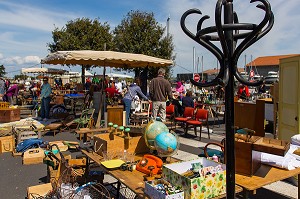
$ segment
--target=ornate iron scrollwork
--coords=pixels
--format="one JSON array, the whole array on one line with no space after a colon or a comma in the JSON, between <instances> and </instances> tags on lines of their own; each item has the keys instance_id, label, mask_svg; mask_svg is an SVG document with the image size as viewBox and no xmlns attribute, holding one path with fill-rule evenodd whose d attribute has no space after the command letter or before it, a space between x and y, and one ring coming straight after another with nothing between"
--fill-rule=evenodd
<instances>
[{"instance_id":1,"label":"ornate iron scrollwork","mask_svg":"<svg viewBox=\"0 0 300 199\"><path fill-rule=\"evenodd\" d=\"M210 17L206 15L200 18L197 24L197 30L194 34L188 30L185 24L185 21L188 16L192 14L198 14L202 15L201 11L197 9L190 9L183 14L181 18L181 26L185 34L211 52L218 60L220 64L220 70L215 79L209 82L201 83L191 79L191 83L199 87L206 87L220 85L225 87L225 104L226 148L225 152L226 160L226 196L231 199L235 198L235 159L234 136L234 77L243 84L249 86L259 86L263 81L263 79L253 82L244 79L237 70L237 65L238 59L242 52L246 50L250 46L260 39L270 31L274 23L274 16L271 10L271 7L267 0L251 0L250 3L258 2L262 3L256 6L265 12L263 20L258 24L240 23L236 14L233 9L233 0L218 0L215 9L215 26L204 28L202 27L205 20L209 19ZM212 42L220 42L222 48L219 48ZM221 17L222 11L224 11L224 15L223 24ZM238 44L239 39L241 42Z\"/></svg>"},{"instance_id":2,"label":"ornate iron scrollwork","mask_svg":"<svg viewBox=\"0 0 300 199\"><path fill-rule=\"evenodd\" d=\"M270 4L265 0L251 0L250 3L261 2L257 7L266 12L263 20L259 24L241 23L239 22L237 14L235 12L231 13L224 13L224 17L229 14L233 15L234 23L230 24L222 24L221 15L223 6L233 0L218 0L215 9L215 26L204 28L202 26L204 21L210 18L208 15L203 16L198 22L196 35L188 30L185 24L185 21L188 16L192 14L198 14L202 15L202 12L198 9L190 9L183 14L181 18L181 26L185 34L211 52L218 60L220 64L220 70L216 78L209 82L201 83L191 79L191 83L199 87L206 87L218 85L226 85L228 81L229 67L232 67L232 71L237 80L243 84L250 86L257 86L262 83L263 79L254 82L250 82L244 79L237 70L237 65L238 59L242 52L246 50L247 48L260 39L270 31L274 23L274 16L271 10ZM234 50L232 56L230 56L229 49L230 44L229 44L224 33L229 30L234 30L233 39ZM212 43L219 40L222 50ZM243 39L240 44L236 47L237 41ZM229 60L231 59L232 66L229 65ZM241 30L249 32L239 33Z\"/></svg>"}]
</instances>

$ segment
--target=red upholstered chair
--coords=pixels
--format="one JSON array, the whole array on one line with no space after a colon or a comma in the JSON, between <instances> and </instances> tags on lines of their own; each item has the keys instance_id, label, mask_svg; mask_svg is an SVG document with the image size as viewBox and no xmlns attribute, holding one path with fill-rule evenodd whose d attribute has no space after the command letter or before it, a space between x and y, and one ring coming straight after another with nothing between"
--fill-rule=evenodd
<instances>
[{"instance_id":1,"label":"red upholstered chair","mask_svg":"<svg viewBox=\"0 0 300 199\"><path fill-rule=\"evenodd\" d=\"M183 117L176 117L174 118L175 130L176 128L176 123L179 122L184 123L193 118L194 117L194 113L195 109L191 107L185 107L183 115Z\"/></svg>"},{"instance_id":2,"label":"red upholstered chair","mask_svg":"<svg viewBox=\"0 0 300 199\"><path fill-rule=\"evenodd\" d=\"M167 118L170 122L171 120L171 125L172 125L175 115L175 106L172 104L168 105L170 106L166 106L166 120Z\"/></svg>"},{"instance_id":3,"label":"red upholstered chair","mask_svg":"<svg viewBox=\"0 0 300 199\"><path fill-rule=\"evenodd\" d=\"M149 117L152 117L153 105L152 101L151 103L150 101L150 108L149 113Z\"/></svg>"},{"instance_id":4,"label":"red upholstered chair","mask_svg":"<svg viewBox=\"0 0 300 199\"><path fill-rule=\"evenodd\" d=\"M208 110L204 109L197 109L197 110L195 114L195 118L190 120L187 120L186 122L185 133L187 133L189 126L193 126L194 128L194 132L197 137L197 133L196 128L199 127L200 127L200 139L201 141L202 126L204 123L207 127L208 133L208 138L210 139L209 129L208 120Z\"/></svg>"}]
</instances>

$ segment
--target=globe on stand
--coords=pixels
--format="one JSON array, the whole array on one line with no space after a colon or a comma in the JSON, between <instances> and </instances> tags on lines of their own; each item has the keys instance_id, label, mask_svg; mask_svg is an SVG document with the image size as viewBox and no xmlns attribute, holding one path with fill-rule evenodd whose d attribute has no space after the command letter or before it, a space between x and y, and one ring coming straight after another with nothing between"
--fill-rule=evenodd
<instances>
[{"instance_id":1,"label":"globe on stand","mask_svg":"<svg viewBox=\"0 0 300 199\"><path fill-rule=\"evenodd\" d=\"M145 130L144 136L146 144L151 150L155 150L156 149L154 144L156 136L163 132L169 132L169 130L167 126L163 123L159 121L157 121L151 120L146 127Z\"/></svg>"},{"instance_id":2,"label":"globe on stand","mask_svg":"<svg viewBox=\"0 0 300 199\"><path fill-rule=\"evenodd\" d=\"M175 153L176 153L180 145L178 137L176 134L177 133L169 132L163 132L156 136L154 144L159 156L163 157L167 157L171 156Z\"/></svg>"}]
</instances>

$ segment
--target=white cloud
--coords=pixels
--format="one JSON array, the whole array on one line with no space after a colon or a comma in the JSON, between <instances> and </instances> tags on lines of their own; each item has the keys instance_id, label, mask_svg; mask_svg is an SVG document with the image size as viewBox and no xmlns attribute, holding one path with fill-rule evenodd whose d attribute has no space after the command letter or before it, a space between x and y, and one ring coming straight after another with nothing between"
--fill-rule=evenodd
<instances>
[{"instance_id":1,"label":"white cloud","mask_svg":"<svg viewBox=\"0 0 300 199\"><path fill-rule=\"evenodd\" d=\"M36 64L40 63L41 59L40 57L36 56L27 56L24 58L24 62L27 63L31 63Z\"/></svg>"},{"instance_id":2,"label":"white cloud","mask_svg":"<svg viewBox=\"0 0 300 199\"><path fill-rule=\"evenodd\" d=\"M137 3L130 1L117 2L114 9L122 7L123 9L119 11L113 10L114 12L110 15L100 11L104 10L106 5L102 5L98 12L92 11L84 13L84 9L88 10L88 6L93 6L95 2L91 1L86 5L82 5L83 9L76 9L74 4L72 9L62 11L64 5L52 5L54 7L39 6L40 3L30 5L15 3L11 3L11 1L0 1L0 53L0 62L4 62L8 65L15 65L21 67L22 64L36 64L40 61L39 57L44 57L48 53L46 44L51 41L51 32L54 28L54 25L60 28L65 25L67 21L80 17L99 18L109 22L113 21L112 27L121 22L119 19L122 19L130 9L139 9L139 5L151 12L151 6L157 4L155 8L152 8L155 16L162 26L165 26L167 18L170 14L170 25L169 30L174 39L176 59L175 73L187 73L193 70L193 47L196 47L196 58L203 56L204 69L215 68L217 65L216 59L210 52L187 36L182 30L180 26L180 19L184 12L192 8L198 8L204 14L187 17L186 26L194 33L195 33L198 20L205 15L212 17L204 22L203 27L208 27L214 25L214 15L216 0L205 0L201 1L189 0L173 0L163 1L155 0L149 5L141 2ZM300 13L298 9L300 6L300 0L269 0L275 16L275 25L269 33L243 53L240 58L239 66L242 67L244 63L244 55L247 54L247 62L250 62L251 54L254 59L261 56L285 54L299 53L300 39L299 40L300 28L299 24L300 18ZM258 3L250 3L250 1L238 0L233 1L234 8L238 15L240 23L259 23L263 16L264 12L255 7ZM133 7L126 5L129 2L137 5ZM96 3L101 5L101 1Z\"/></svg>"},{"instance_id":3,"label":"white cloud","mask_svg":"<svg viewBox=\"0 0 300 199\"><path fill-rule=\"evenodd\" d=\"M242 67L244 63L244 55L247 54L247 62L251 62L250 57L252 54L253 59L262 56L286 54L299 53L300 39L299 41L300 27L298 26L300 19L300 13L298 9L300 6L300 1L296 0L285 1L283 0L269 0L275 17L275 23L271 31L243 53L240 58L239 67ZM204 69L213 68L217 66L216 60L213 55L200 45L184 34L179 24L182 14L189 9L197 8L202 12L203 16L208 14L211 18L204 22L203 27L208 27L214 25L214 14L216 2L212 0L208 1L178 0L173 0L169 1L166 1L164 6L167 11L165 12L170 14L171 18L170 31L174 38L176 54L176 63L191 70L192 70L193 58L193 46L196 47L197 56L204 56ZM240 1L233 1L234 8L238 15L240 23L258 23L262 20L264 13L263 11L255 7L259 3L252 3L240 0ZM201 15L194 14L195 16L188 17L186 24L189 30L195 34L198 20L201 18ZM182 72L189 72L179 67L175 67L175 71Z\"/></svg>"},{"instance_id":4,"label":"white cloud","mask_svg":"<svg viewBox=\"0 0 300 199\"><path fill-rule=\"evenodd\" d=\"M41 58L40 58L37 56L27 56L25 57L16 56L12 57L2 58L2 61L4 65L19 64L17 65L28 64L36 64L40 63Z\"/></svg>"}]
</instances>

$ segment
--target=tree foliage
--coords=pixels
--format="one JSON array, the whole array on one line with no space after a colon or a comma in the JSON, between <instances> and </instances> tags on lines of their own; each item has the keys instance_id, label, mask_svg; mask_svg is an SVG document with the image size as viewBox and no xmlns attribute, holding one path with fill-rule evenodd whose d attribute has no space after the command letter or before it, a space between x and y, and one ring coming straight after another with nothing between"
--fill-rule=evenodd
<instances>
[{"instance_id":1,"label":"tree foliage","mask_svg":"<svg viewBox=\"0 0 300 199\"><path fill-rule=\"evenodd\" d=\"M29 76L25 74L19 74L21 75L16 75L14 76L14 80L23 79L24 80L28 78Z\"/></svg>"},{"instance_id":2,"label":"tree foliage","mask_svg":"<svg viewBox=\"0 0 300 199\"><path fill-rule=\"evenodd\" d=\"M0 77L6 76L5 75L6 73L4 65L0 65Z\"/></svg>"},{"instance_id":3,"label":"tree foliage","mask_svg":"<svg viewBox=\"0 0 300 199\"><path fill-rule=\"evenodd\" d=\"M98 19L92 20L87 18L75 19L77 20L67 22L66 26L60 29L56 27L52 33L53 42L48 43L49 51L51 52L67 50L104 50L104 45L106 44L105 50L115 50L121 52L145 54L146 55L167 59L175 59L172 56L174 47L172 41L172 36L166 37L165 30L155 19L153 13L149 13L137 11L130 11L117 27L113 30L113 35L110 31L110 25L106 22L102 24ZM130 69L135 71L135 76L143 75L143 80L150 79L156 76L158 68L152 68L149 65L149 69L138 68ZM167 67L166 70L168 75L171 68ZM84 67L91 67L89 66L83 66L82 72L84 71Z\"/></svg>"},{"instance_id":4,"label":"tree foliage","mask_svg":"<svg viewBox=\"0 0 300 199\"><path fill-rule=\"evenodd\" d=\"M66 26L60 29L56 27L52 34L53 42L47 44L50 52L60 51L65 50L65 51L70 50L104 50L104 45L106 44L106 50L112 49L112 35L110 32L110 25L106 22L102 24L98 19L91 20L87 18L78 18L78 19L67 22Z\"/></svg>"},{"instance_id":5,"label":"tree foliage","mask_svg":"<svg viewBox=\"0 0 300 199\"><path fill-rule=\"evenodd\" d=\"M110 32L110 25L106 22L102 23L97 19L91 20L87 18L78 18L78 19L67 22L66 26L60 29L56 27L52 33L53 42L47 44L50 52L60 51L81 50L111 50L113 42L112 41L112 35ZM85 68L88 68L92 66L82 66L82 74L84 75ZM82 82L84 82L84 77L82 77Z\"/></svg>"},{"instance_id":6,"label":"tree foliage","mask_svg":"<svg viewBox=\"0 0 300 199\"><path fill-rule=\"evenodd\" d=\"M113 31L114 35L113 41L114 41L115 50L122 52L143 54L156 57L167 59L174 59L172 56L174 47L172 41L172 36L165 35L165 28L158 24L155 18L153 13L150 13L138 11L130 11L127 15L121 22ZM149 72L146 78L150 79L156 76L158 68L152 68L149 65ZM143 72L144 68L136 68L134 70L137 77ZM170 67L167 67L166 70L169 74Z\"/></svg>"}]
</instances>

